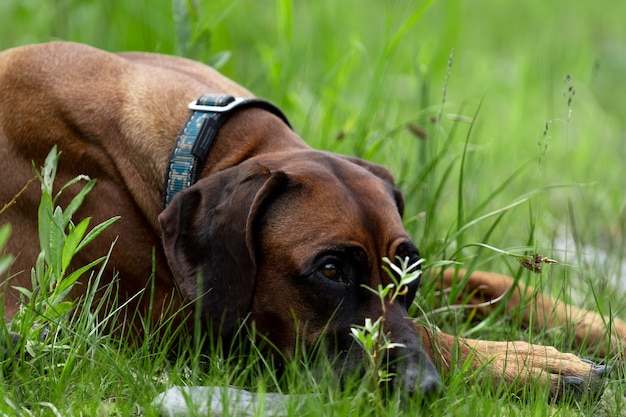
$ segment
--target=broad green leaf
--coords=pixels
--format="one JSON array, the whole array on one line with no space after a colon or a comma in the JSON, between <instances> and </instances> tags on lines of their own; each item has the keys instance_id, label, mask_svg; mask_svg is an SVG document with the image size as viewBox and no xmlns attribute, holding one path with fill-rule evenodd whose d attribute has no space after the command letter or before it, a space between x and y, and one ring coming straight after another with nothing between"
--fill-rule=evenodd
<instances>
[{"instance_id":1,"label":"broad green leaf","mask_svg":"<svg viewBox=\"0 0 626 417\"><path fill-rule=\"evenodd\" d=\"M54 321L69 312L74 307L74 303L70 301L66 301L58 303L49 305L46 309L45 316L46 320L50 321Z\"/></svg>"},{"instance_id":2,"label":"broad green leaf","mask_svg":"<svg viewBox=\"0 0 626 417\"><path fill-rule=\"evenodd\" d=\"M85 234L89 225L91 218L87 217L76 226L70 230L65 241L65 244L63 248L62 259L62 270L63 274L64 274L72 259L75 254L76 254L78 245L79 245Z\"/></svg>"},{"instance_id":3,"label":"broad green leaf","mask_svg":"<svg viewBox=\"0 0 626 417\"><path fill-rule=\"evenodd\" d=\"M49 193L43 191L38 211L38 228L40 247L41 251L45 253L46 260L49 260L50 249L49 240L53 209L52 200Z\"/></svg>"},{"instance_id":4,"label":"broad green leaf","mask_svg":"<svg viewBox=\"0 0 626 417\"><path fill-rule=\"evenodd\" d=\"M31 271L31 284L33 289L38 288L47 288L46 269L46 265L45 261L46 255L42 250L38 256L35 266Z\"/></svg>"},{"instance_id":5,"label":"broad green leaf","mask_svg":"<svg viewBox=\"0 0 626 417\"><path fill-rule=\"evenodd\" d=\"M0 251L2 251L6 244L10 236L11 232L11 227L9 223L0 227ZM8 253L4 255L0 256L0 275L4 274L9 268L13 261L14 257Z\"/></svg>"},{"instance_id":6,"label":"broad green leaf","mask_svg":"<svg viewBox=\"0 0 626 417\"><path fill-rule=\"evenodd\" d=\"M95 186L96 180L90 180L78 193L72 200L68 205L65 210L64 217L66 225L69 222L73 215L78 209L82 204L86 196L93 188Z\"/></svg>"},{"instance_id":7,"label":"broad green leaf","mask_svg":"<svg viewBox=\"0 0 626 417\"><path fill-rule=\"evenodd\" d=\"M19 292L23 295L28 299L30 300L32 298L33 292L30 290L26 288L17 286L12 286L12 288Z\"/></svg>"},{"instance_id":8,"label":"broad green leaf","mask_svg":"<svg viewBox=\"0 0 626 417\"><path fill-rule=\"evenodd\" d=\"M93 268L106 259L106 257L101 257L78 269L69 274L69 275L59 282L55 290L56 295L54 297L56 301L59 301L65 297L69 292L75 284L80 277L86 272Z\"/></svg>"},{"instance_id":9,"label":"broad green leaf","mask_svg":"<svg viewBox=\"0 0 626 417\"><path fill-rule=\"evenodd\" d=\"M56 145L55 145L46 157L42 171L41 179L42 183L42 190L52 195L53 185L54 179L55 179L59 156Z\"/></svg>"},{"instance_id":10,"label":"broad green leaf","mask_svg":"<svg viewBox=\"0 0 626 417\"><path fill-rule=\"evenodd\" d=\"M65 243L66 236L65 235L65 226L63 213L60 207L57 207L54 212L53 219L50 229L49 244L50 250L49 261L49 265L52 269L53 276L54 280L49 285L54 285L56 280L61 279L62 265L62 254Z\"/></svg>"},{"instance_id":11,"label":"broad green leaf","mask_svg":"<svg viewBox=\"0 0 626 417\"><path fill-rule=\"evenodd\" d=\"M107 228L116 221L119 220L120 216L117 216L107 220L96 226L89 232L81 242L75 251L78 252L103 232Z\"/></svg>"},{"instance_id":12,"label":"broad green leaf","mask_svg":"<svg viewBox=\"0 0 626 417\"><path fill-rule=\"evenodd\" d=\"M81 181L85 181L89 183L90 179L87 175L79 175L74 178L64 185L62 187L56 195L54 199L55 204L57 200L62 193L67 189L73 185Z\"/></svg>"}]
</instances>

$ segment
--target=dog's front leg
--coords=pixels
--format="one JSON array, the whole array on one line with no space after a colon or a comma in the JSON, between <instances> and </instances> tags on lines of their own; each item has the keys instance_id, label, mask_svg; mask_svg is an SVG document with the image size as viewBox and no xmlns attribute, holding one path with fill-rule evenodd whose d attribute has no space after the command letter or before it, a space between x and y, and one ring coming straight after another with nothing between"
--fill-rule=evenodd
<instances>
[{"instance_id":1,"label":"dog's front leg","mask_svg":"<svg viewBox=\"0 0 626 417\"><path fill-rule=\"evenodd\" d=\"M535 345L520 341L508 342L495 342L462 338L437 331L423 325L417 325L423 340L423 344L430 354L440 372L447 374L467 367L494 385L505 384L512 392L520 393L532 386L543 383L549 385L551 399L558 400L565 395L580 397L584 395L598 396L603 390L602 377L608 373L609 367L583 360L572 354L563 353L550 346Z\"/></svg>"},{"instance_id":2,"label":"dog's front leg","mask_svg":"<svg viewBox=\"0 0 626 417\"><path fill-rule=\"evenodd\" d=\"M609 358L613 357L626 358L626 323L618 318L603 316L597 313L570 305L543 294L530 287L525 286L512 278L501 274L475 271L467 279L463 297L469 296L468 306L474 306L485 317L506 300L506 311L513 312L520 315L522 322L527 325L531 323L539 328L563 327L572 330L577 346L589 348L589 353L596 356ZM457 272L451 269L443 271L438 279L436 273L432 276L438 280L438 289L449 287L464 279L466 271L462 270Z\"/></svg>"}]
</instances>

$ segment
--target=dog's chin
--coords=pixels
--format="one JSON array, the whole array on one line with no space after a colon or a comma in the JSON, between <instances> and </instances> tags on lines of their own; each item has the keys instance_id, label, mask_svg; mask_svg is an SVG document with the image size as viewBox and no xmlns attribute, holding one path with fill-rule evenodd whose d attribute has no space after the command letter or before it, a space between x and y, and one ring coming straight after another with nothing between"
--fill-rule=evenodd
<instances>
[{"instance_id":1,"label":"dog's chin","mask_svg":"<svg viewBox=\"0 0 626 417\"><path fill-rule=\"evenodd\" d=\"M380 365L379 370L385 371L377 375L372 364L368 360L362 348L353 343L346 349L333 351L328 353L328 365L331 369L334 381L344 390L371 381L381 389L385 395L396 395L412 397L430 398L442 389L443 385L441 378L432 361L421 349L410 349L402 347L391 349L382 361L386 366ZM328 367L317 364L314 370L314 376L322 378L328 375ZM384 373L388 378L380 376Z\"/></svg>"},{"instance_id":2,"label":"dog's chin","mask_svg":"<svg viewBox=\"0 0 626 417\"><path fill-rule=\"evenodd\" d=\"M250 352L262 352L279 374L285 371L291 361L309 363L311 374L315 380L328 382L340 389L348 391L365 384L378 386L384 394L426 398L430 397L437 393L443 386L441 378L428 354L422 349L421 342L414 338L408 337L401 341L403 345L382 351L379 365L376 370L363 348L350 336L350 330L335 330L330 334L318 335L317 341L310 344L303 340L297 341L298 347L288 343L276 344L274 339L270 338L266 329L257 327L259 323L245 324L230 343L225 344L223 348L229 355L244 356Z\"/></svg>"}]
</instances>

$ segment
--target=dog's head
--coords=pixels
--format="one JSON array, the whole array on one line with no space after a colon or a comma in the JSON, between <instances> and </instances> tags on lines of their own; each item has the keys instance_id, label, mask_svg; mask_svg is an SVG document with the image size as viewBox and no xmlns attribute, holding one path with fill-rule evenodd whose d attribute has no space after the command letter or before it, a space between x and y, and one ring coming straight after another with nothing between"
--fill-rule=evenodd
<instances>
[{"instance_id":1,"label":"dog's head","mask_svg":"<svg viewBox=\"0 0 626 417\"><path fill-rule=\"evenodd\" d=\"M313 345L328 336L350 369L361 365L363 352L354 348L350 327L363 325L367 317L375 320L384 314L381 299L365 287L375 288L389 284L392 280L383 268L383 258L419 260L419 253L402 226L403 198L386 169L361 160L315 151L298 151L283 155L261 156L203 179L177 195L160 217L165 251L180 291L188 300L201 299L203 318L221 329L221 336L230 337L240 321L245 318L254 323L255 329L285 354L292 352L298 340ZM440 380L431 360L422 348L420 337L406 310L413 301L419 282L415 280L395 302L385 307L384 330L392 342L403 346L389 350L389 361L397 374L394 384L409 392L428 392L437 388Z\"/></svg>"}]
</instances>

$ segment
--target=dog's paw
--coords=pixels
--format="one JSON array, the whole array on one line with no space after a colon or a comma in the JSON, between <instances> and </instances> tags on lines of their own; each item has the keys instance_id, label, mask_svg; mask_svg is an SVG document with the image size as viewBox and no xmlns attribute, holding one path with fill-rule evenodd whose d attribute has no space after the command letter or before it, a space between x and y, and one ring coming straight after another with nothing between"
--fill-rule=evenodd
<instances>
[{"instance_id":1,"label":"dog's paw","mask_svg":"<svg viewBox=\"0 0 626 417\"><path fill-rule=\"evenodd\" d=\"M601 395L604 388L604 379L609 374L610 366L596 364L590 361L581 359L575 355L561 352L553 347L529 344L525 342L489 342L481 341L472 347L477 358L495 380L500 380L521 391L538 383L545 383L550 385L550 396L552 400L559 401L568 398L586 398L597 399Z\"/></svg>"},{"instance_id":2,"label":"dog's paw","mask_svg":"<svg viewBox=\"0 0 626 417\"><path fill-rule=\"evenodd\" d=\"M550 376L551 396L556 402L565 398L581 398L586 397L596 399L601 396L605 386L604 379L610 374L611 366L598 364L587 360L581 359L571 354L576 362L576 360L583 362L588 368L583 370L581 374L576 375L552 374Z\"/></svg>"}]
</instances>

